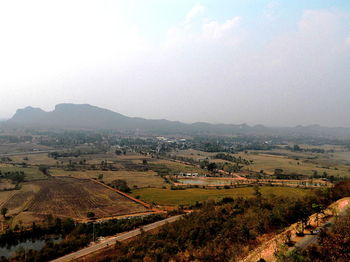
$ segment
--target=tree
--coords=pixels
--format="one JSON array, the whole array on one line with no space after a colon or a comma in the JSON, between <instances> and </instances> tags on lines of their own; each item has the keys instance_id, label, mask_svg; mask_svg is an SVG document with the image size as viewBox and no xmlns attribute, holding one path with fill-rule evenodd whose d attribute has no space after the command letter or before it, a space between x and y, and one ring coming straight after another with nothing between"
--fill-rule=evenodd
<instances>
[{"instance_id":1,"label":"tree","mask_svg":"<svg viewBox=\"0 0 350 262\"><path fill-rule=\"evenodd\" d=\"M120 149L116 149L115 152L116 155L121 155L123 153Z\"/></svg>"},{"instance_id":2,"label":"tree","mask_svg":"<svg viewBox=\"0 0 350 262\"><path fill-rule=\"evenodd\" d=\"M274 170L274 175L278 176L283 174L283 169L278 168Z\"/></svg>"},{"instance_id":3,"label":"tree","mask_svg":"<svg viewBox=\"0 0 350 262\"><path fill-rule=\"evenodd\" d=\"M257 184L255 187L254 185L254 196L256 197L256 201L257 201L259 207L261 207L262 203L262 194L260 190L260 188Z\"/></svg>"},{"instance_id":4,"label":"tree","mask_svg":"<svg viewBox=\"0 0 350 262\"><path fill-rule=\"evenodd\" d=\"M8 208L4 207L2 208L1 209L1 213L5 220L6 216L7 212L8 212Z\"/></svg>"},{"instance_id":5,"label":"tree","mask_svg":"<svg viewBox=\"0 0 350 262\"><path fill-rule=\"evenodd\" d=\"M300 146L296 144L296 145L293 146L293 151L301 151L301 150Z\"/></svg>"},{"instance_id":6,"label":"tree","mask_svg":"<svg viewBox=\"0 0 350 262\"><path fill-rule=\"evenodd\" d=\"M324 213L325 208L322 204L318 204L314 203L313 205L312 203L312 208L313 210L316 214L316 221L318 227L319 224L319 215Z\"/></svg>"},{"instance_id":7,"label":"tree","mask_svg":"<svg viewBox=\"0 0 350 262\"><path fill-rule=\"evenodd\" d=\"M40 171L45 175L49 175L49 167L44 165L40 165L39 167L39 171Z\"/></svg>"},{"instance_id":8,"label":"tree","mask_svg":"<svg viewBox=\"0 0 350 262\"><path fill-rule=\"evenodd\" d=\"M118 179L111 182L112 187L113 187L121 191L126 193L130 193L131 191L131 190L128 186L125 180Z\"/></svg>"},{"instance_id":9,"label":"tree","mask_svg":"<svg viewBox=\"0 0 350 262\"><path fill-rule=\"evenodd\" d=\"M217 168L217 164L213 162L213 163L208 164L207 168L209 172L210 170L211 172L215 170Z\"/></svg>"},{"instance_id":10,"label":"tree","mask_svg":"<svg viewBox=\"0 0 350 262\"><path fill-rule=\"evenodd\" d=\"M95 213L90 211L88 212L87 213L87 218L91 218L95 217Z\"/></svg>"}]
</instances>

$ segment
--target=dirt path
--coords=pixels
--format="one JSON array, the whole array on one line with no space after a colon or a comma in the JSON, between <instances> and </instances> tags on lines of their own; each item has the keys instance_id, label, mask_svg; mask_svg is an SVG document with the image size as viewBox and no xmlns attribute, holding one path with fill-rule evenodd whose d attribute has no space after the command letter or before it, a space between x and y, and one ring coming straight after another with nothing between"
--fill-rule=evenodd
<instances>
[{"instance_id":1,"label":"dirt path","mask_svg":"<svg viewBox=\"0 0 350 262\"><path fill-rule=\"evenodd\" d=\"M273 262L277 260L274 254L285 241L286 239L287 232L290 232L293 236L291 240L295 242L297 246L300 241L305 241L307 245L314 241L310 235L307 235L303 237L297 237L296 234L298 225L296 222L286 229L281 233L271 238L255 249L247 256L239 261L242 262L255 262L262 258L268 262ZM338 215L344 212L348 208L350 207L350 197L346 197L339 200L333 203L325 210L325 214L319 217L318 221L327 218L323 223L330 221L332 217L336 214ZM317 223L317 214L310 215L310 224L316 227ZM317 235L312 235L316 238L317 238ZM311 238L309 239L306 242L306 238Z\"/></svg>"}]
</instances>

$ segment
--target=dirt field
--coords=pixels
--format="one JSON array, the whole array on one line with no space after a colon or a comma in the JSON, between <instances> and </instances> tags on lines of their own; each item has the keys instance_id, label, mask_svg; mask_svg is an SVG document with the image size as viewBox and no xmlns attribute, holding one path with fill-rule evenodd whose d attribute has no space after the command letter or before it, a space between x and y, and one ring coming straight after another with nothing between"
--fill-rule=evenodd
<instances>
[{"instance_id":1,"label":"dirt field","mask_svg":"<svg viewBox=\"0 0 350 262\"><path fill-rule=\"evenodd\" d=\"M29 184L25 184L21 190L15 191L1 192L0 196L1 200L5 199L0 205L9 209L9 214L14 221L25 219L26 216L35 217L40 217L47 214L60 217L70 217L76 219L85 219L88 211L94 212L97 218L136 213L149 211L145 207L103 186L90 180L63 177L61 178L54 178L44 181L36 181Z\"/></svg>"},{"instance_id":2,"label":"dirt field","mask_svg":"<svg viewBox=\"0 0 350 262\"><path fill-rule=\"evenodd\" d=\"M7 215L12 216L24 211L27 205L33 198L36 193L39 192L40 188L39 186L31 183L25 183L20 190L4 191L0 192L0 207L7 207L9 210Z\"/></svg>"},{"instance_id":3,"label":"dirt field","mask_svg":"<svg viewBox=\"0 0 350 262\"><path fill-rule=\"evenodd\" d=\"M77 178L97 178L101 174L103 175L102 182L109 183L114 180L119 179L125 180L130 188L132 188L135 186L139 188L152 187L160 188L165 185L164 180L153 171L103 171L97 170L75 171L65 171L61 169L52 169L50 171L53 176L69 176Z\"/></svg>"},{"instance_id":4,"label":"dirt field","mask_svg":"<svg viewBox=\"0 0 350 262\"><path fill-rule=\"evenodd\" d=\"M63 214L66 216L77 218L85 218L88 211L92 211L99 217L140 212L146 211L144 207L131 201L128 199L104 187L97 184L92 181L80 180L72 178L65 178L63 179L56 179L45 182L38 182L41 188L35 197L32 204L28 207L28 211L36 213L46 213L49 209L51 214L58 215Z\"/></svg>"}]
</instances>

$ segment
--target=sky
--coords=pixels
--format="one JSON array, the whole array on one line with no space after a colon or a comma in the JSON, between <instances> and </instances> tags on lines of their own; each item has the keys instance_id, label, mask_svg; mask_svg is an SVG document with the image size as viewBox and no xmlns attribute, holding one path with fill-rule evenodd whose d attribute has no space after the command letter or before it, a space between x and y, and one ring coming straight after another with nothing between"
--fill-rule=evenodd
<instances>
[{"instance_id":1,"label":"sky","mask_svg":"<svg viewBox=\"0 0 350 262\"><path fill-rule=\"evenodd\" d=\"M0 118L10 118L19 107L34 106L51 112L58 103L86 103L110 109L129 116L194 122L263 124L270 126L289 126L314 124L350 127L350 0L270 0L209 0L203 1L181 0L61 0L57 1L49 0L3 0L0 5Z\"/></svg>"}]
</instances>

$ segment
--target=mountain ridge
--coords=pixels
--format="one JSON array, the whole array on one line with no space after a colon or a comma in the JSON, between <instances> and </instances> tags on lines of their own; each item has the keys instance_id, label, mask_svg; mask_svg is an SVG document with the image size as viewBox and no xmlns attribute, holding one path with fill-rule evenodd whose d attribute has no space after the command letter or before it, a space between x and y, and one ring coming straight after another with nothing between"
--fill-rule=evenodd
<instances>
[{"instance_id":1,"label":"mountain ridge","mask_svg":"<svg viewBox=\"0 0 350 262\"><path fill-rule=\"evenodd\" d=\"M258 125L250 126L246 124L213 124L205 122L197 122L189 124L178 121L172 121L164 119L148 119L137 117L129 117L111 110L87 104L81 104L63 103L55 106L54 111L45 111L40 108L30 106L17 110L13 117L2 123L9 127L19 127L43 129L84 129L107 130L119 130L123 131L132 130L169 134L174 133L231 135L236 134L271 135L287 134L290 135L306 135L350 137L350 128L340 128L324 127L317 125L286 127L269 127L262 125Z\"/></svg>"}]
</instances>

